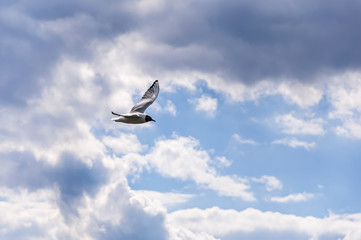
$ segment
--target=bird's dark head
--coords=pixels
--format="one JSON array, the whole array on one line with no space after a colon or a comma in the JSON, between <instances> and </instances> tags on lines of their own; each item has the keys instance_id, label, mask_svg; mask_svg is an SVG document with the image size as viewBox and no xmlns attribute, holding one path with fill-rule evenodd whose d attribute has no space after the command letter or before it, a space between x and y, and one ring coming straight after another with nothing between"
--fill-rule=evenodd
<instances>
[{"instance_id":1,"label":"bird's dark head","mask_svg":"<svg viewBox=\"0 0 361 240\"><path fill-rule=\"evenodd\" d=\"M148 115L146 115L145 120L147 122L152 121L157 122L153 119Z\"/></svg>"}]
</instances>

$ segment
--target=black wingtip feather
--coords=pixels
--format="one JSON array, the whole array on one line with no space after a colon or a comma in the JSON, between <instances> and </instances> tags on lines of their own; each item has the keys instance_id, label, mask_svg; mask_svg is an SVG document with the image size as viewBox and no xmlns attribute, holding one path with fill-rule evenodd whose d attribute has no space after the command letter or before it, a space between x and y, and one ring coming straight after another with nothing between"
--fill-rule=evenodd
<instances>
[{"instance_id":1,"label":"black wingtip feather","mask_svg":"<svg viewBox=\"0 0 361 240\"><path fill-rule=\"evenodd\" d=\"M155 80L153 84L152 84L150 88L152 88L158 81L159 80Z\"/></svg>"},{"instance_id":2,"label":"black wingtip feather","mask_svg":"<svg viewBox=\"0 0 361 240\"><path fill-rule=\"evenodd\" d=\"M155 80L151 86L150 86L148 90L152 89L155 85L157 82L158 84L158 80Z\"/></svg>"}]
</instances>

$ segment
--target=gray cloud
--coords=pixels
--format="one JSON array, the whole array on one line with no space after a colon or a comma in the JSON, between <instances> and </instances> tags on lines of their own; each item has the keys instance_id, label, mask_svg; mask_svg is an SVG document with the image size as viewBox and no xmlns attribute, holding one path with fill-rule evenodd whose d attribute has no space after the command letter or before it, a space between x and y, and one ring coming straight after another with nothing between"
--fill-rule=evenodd
<instances>
[{"instance_id":1,"label":"gray cloud","mask_svg":"<svg viewBox=\"0 0 361 240\"><path fill-rule=\"evenodd\" d=\"M51 189L59 192L56 202L62 216L56 220L53 215L49 218L52 223L59 221L65 223L66 227L53 225L56 230L56 236L60 238L82 239L82 236L91 236L95 239L167 239L168 231L165 224L165 214L161 212L151 214L145 211L143 206L137 202L133 201L126 180L116 184L117 187L106 193L98 193L115 183L108 180L109 174L100 162L95 162L91 167L75 158L70 154L64 154L56 165L50 165L44 162L35 160L30 152L13 152L8 154L1 154L0 159L2 166L0 170L0 178L1 186L15 191L25 189L30 192L45 189ZM49 237L48 230L43 226L39 225L39 216L35 216L31 226L20 225L12 228L2 225L2 229L6 230L0 236L7 238L25 239L29 237ZM89 204L84 204L84 193L89 197ZM73 233L68 232L67 228L76 229ZM25 215L32 214L30 208L30 213L26 212L21 214ZM121 178L126 176L118 176Z\"/></svg>"},{"instance_id":2,"label":"gray cloud","mask_svg":"<svg viewBox=\"0 0 361 240\"><path fill-rule=\"evenodd\" d=\"M120 32L126 32L134 23L134 19L131 14L124 10L123 5L117 1L111 1L101 3L94 1L46 1L38 0L31 3L24 1L10 2L1 6L0 13L0 101L5 104L24 104L27 99L39 93L42 87L48 83L52 67L63 57L67 55L83 60L89 58L91 54L90 48L91 43L98 39L111 39Z\"/></svg>"},{"instance_id":3,"label":"gray cloud","mask_svg":"<svg viewBox=\"0 0 361 240\"><path fill-rule=\"evenodd\" d=\"M86 193L91 196L94 196L102 185L107 181L107 175L106 171L103 167L99 162L95 162L93 166L90 167L83 163L78 160L74 159L71 155L65 155L60 163L55 168L51 168L47 170L45 174L49 179L49 180L57 185L60 191L60 197L59 206L64 216L68 216L72 214L76 214L76 211L79 206L78 200Z\"/></svg>"},{"instance_id":4,"label":"gray cloud","mask_svg":"<svg viewBox=\"0 0 361 240\"><path fill-rule=\"evenodd\" d=\"M106 2L90 1L50 1L38 0L30 2L25 1L3 2L0 11L0 52L0 70L1 102L9 104L24 103L25 99L38 93L40 88L47 83L52 66L62 57L67 55L85 60L92 56L91 46L94 41L111 41L114 37L127 32L138 32L145 40L170 47L165 51L148 50L138 52L136 58L141 63L140 67L155 75L155 71L194 70L212 73L221 73L224 78L250 83L266 78L292 78L304 81L311 81L324 72L340 71L360 68L361 50L358 45L361 40L361 35L358 24L361 19L360 1L353 0L344 2L323 0L290 2L285 0L265 1L186 1L179 3L160 1L153 6L141 6L140 2L110 0Z\"/></svg>"},{"instance_id":5,"label":"gray cloud","mask_svg":"<svg viewBox=\"0 0 361 240\"><path fill-rule=\"evenodd\" d=\"M44 238L43 230L42 232L41 226L32 226L25 228L25 227L20 231L15 231L5 232L5 233L0 235L3 239L12 239L25 240L29 239L29 237L39 238L40 240L43 236Z\"/></svg>"},{"instance_id":6,"label":"gray cloud","mask_svg":"<svg viewBox=\"0 0 361 240\"><path fill-rule=\"evenodd\" d=\"M139 8L140 2L108 0L103 2L79 0L49 1L45 0L25 1L0 1L0 111L5 106L10 106L2 118L6 120L0 130L1 137L13 139L21 145L29 141L45 148L66 141L67 137L60 136L66 130L76 129L74 118L94 117L94 109L99 107L101 103L82 104L72 99L77 92L70 91L59 117L38 109L34 117L17 117L19 109L26 109L26 113L32 112L27 102L30 98L44 100L39 96L46 87L54 85L54 66L65 58L94 63L93 58L101 58L101 53L94 51L94 43L101 46L103 42L122 45L115 38L124 33L135 33L146 42L154 44L149 48L131 50L129 58L136 67L150 75L156 75L162 71L197 71L220 75L226 80L241 81L250 84L264 78L276 79L285 77L294 78L303 81L311 81L324 72L360 69L361 65L361 33L358 26L361 19L360 2L355 0L340 2L335 0L297 1L278 0L274 1L182 1L176 2L160 1L158 6ZM52 166L41 159L37 159L29 152L1 153L0 183L11 189L23 188L33 191L40 189L57 187L60 193L57 204L64 216L75 215L85 193L93 197L108 180L108 171L95 159L91 168L69 152L64 154L64 149L57 164ZM142 208L124 204L129 200L126 185L123 189L117 189L118 195L112 196L115 205L125 209L116 209L130 222L117 224L96 219L94 225L107 231L92 233L98 239L149 239L164 239L167 235L164 223L164 215L160 214L154 216L146 213ZM112 86L107 82L107 76L100 73L96 77L95 85L101 88L99 95L92 95L100 102L101 97L112 92ZM39 226L34 226L33 232L13 232L10 238L20 239L25 235L41 236ZM76 75L58 92L67 91L77 79ZM70 117L64 109L75 108ZM16 130L6 129L7 124ZM78 134L69 134L69 139ZM118 46L125 49L130 46ZM47 97L45 103L51 102Z\"/></svg>"},{"instance_id":7,"label":"gray cloud","mask_svg":"<svg viewBox=\"0 0 361 240\"><path fill-rule=\"evenodd\" d=\"M361 7L359 1L340 2L336 1L303 1L293 2L281 0L272 2L266 1L230 1L214 2L204 1L195 5L190 1L186 2L187 7L181 7L176 10L169 6L170 13L166 12L151 28L155 30L149 34L156 40L171 45L179 52L185 47L191 45L197 45L205 48L205 52L192 55L198 61L192 61L190 57L174 62L174 58L177 58L177 52L167 53L164 63L165 68L181 67L202 70L209 72L222 72L230 78L240 80L244 82L252 82L266 78L292 78L304 81L312 80L320 74L331 71L339 71L360 68L361 50L357 46L361 39L361 34L358 30L358 23L361 17L360 11ZM218 57L209 58L208 51L216 52ZM152 55L146 61L150 61Z\"/></svg>"},{"instance_id":8,"label":"gray cloud","mask_svg":"<svg viewBox=\"0 0 361 240\"><path fill-rule=\"evenodd\" d=\"M52 188L55 186L59 189L60 197L58 204L62 212L65 217L76 213L77 201L85 192L92 197L98 191L99 187L107 181L107 175L106 171L102 165L96 162L90 167L75 158L70 154L63 154L59 163L53 166L45 162L36 160L30 152L13 152L12 153L0 155L0 159L2 164L2 169L0 172L0 179L2 184L7 187L12 189L23 188L33 191L44 188Z\"/></svg>"},{"instance_id":9,"label":"gray cloud","mask_svg":"<svg viewBox=\"0 0 361 240\"><path fill-rule=\"evenodd\" d=\"M13 152L6 154L1 154L0 159L2 166L0 173L0 182L4 185L11 188L24 187L30 190L34 190L45 187L49 185L49 180L44 174L44 167L42 163L37 163L35 159L31 153L27 152L19 153L21 152Z\"/></svg>"},{"instance_id":10,"label":"gray cloud","mask_svg":"<svg viewBox=\"0 0 361 240\"><path fill-rule=\"evenodd\" d=\"M109 222L102 222L98 223L105 229L105 231L93 233L96 239L104 239L115 240L120 239L129 240L156 239L163 240L168 239L168 232L164 225L165 215L160 214L153 216L144 212L144 210L140 208L128 206L124 213L124 218L128 220L126 223L115 225Z\"/></svg>"}]
</instances>

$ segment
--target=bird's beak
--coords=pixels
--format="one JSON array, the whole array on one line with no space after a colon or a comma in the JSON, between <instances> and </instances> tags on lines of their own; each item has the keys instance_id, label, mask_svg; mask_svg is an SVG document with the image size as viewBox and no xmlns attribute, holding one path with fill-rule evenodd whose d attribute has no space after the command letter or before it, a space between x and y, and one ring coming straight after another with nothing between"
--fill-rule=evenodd
<instances>
[{"instance_id":1,"label":"bird's beak","mask_svg":"<svg viewBox=\"0 0 361 240\"><path fill-rule=\"evenodd\" d=\"M156 122L153 118L152 121Z\"/></svg>"}]
</instances>

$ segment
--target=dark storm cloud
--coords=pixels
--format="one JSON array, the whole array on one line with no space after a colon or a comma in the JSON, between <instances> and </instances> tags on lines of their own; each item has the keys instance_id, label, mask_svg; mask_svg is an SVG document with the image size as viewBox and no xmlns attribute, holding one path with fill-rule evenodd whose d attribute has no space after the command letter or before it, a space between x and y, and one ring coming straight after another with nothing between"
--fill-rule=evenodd
<instances>
[{"instance_id":1,"label":"dark storm cloud","mask_svg":"<svg viewBox=\"0 0 361 240\"><path fill-rule=\"evenodd\" d=\"M200 70L210 72L221 72L233 79L237 79L246 82L251 82L266 78L293 78L304 81L312 80L319 74L326 72L333 72L359 69L361 65L361 49L358 45L361 41L361 31L359 31L359 23L361 19L361 1L326 1L322 0L312 1L290 1L286 0L266 1L227 1L207 1L195 2L189 1L186 8L183 2L179 8L168 6L162 14L156 16L148 32L151 37L158 41L169 44L179 51L190 45L197 45L217 53L215 58L209 58L208 52L200 53L196 52L192 55L180 59L176 52L167 52L166 56L150 56L145 60L151 63L151 59L163 58L164 67L172 69L177 68Z\"/></svg>"},{"instance_id":2,"label":"dark storm cloud","mask_svg":"<svg viewBox=\"0 0 361 240\"><path fill-rule=\"evenodd\" d=\"M211 21L226 35L229 35L235 42L234 47L225 50L232 61L230 63L237 75L244 76L243 79L253 79L269 77L291 77L304 80L311 78L325 70L341 70L360 67L361 50L358 46L361 36L357 23L361 18L361 5L359 1L342 2L338 1L276 1L268 2L264 1L262 6L247 6L230 4L224 8L224 15Z\"/></svg>"}]
</instances>

